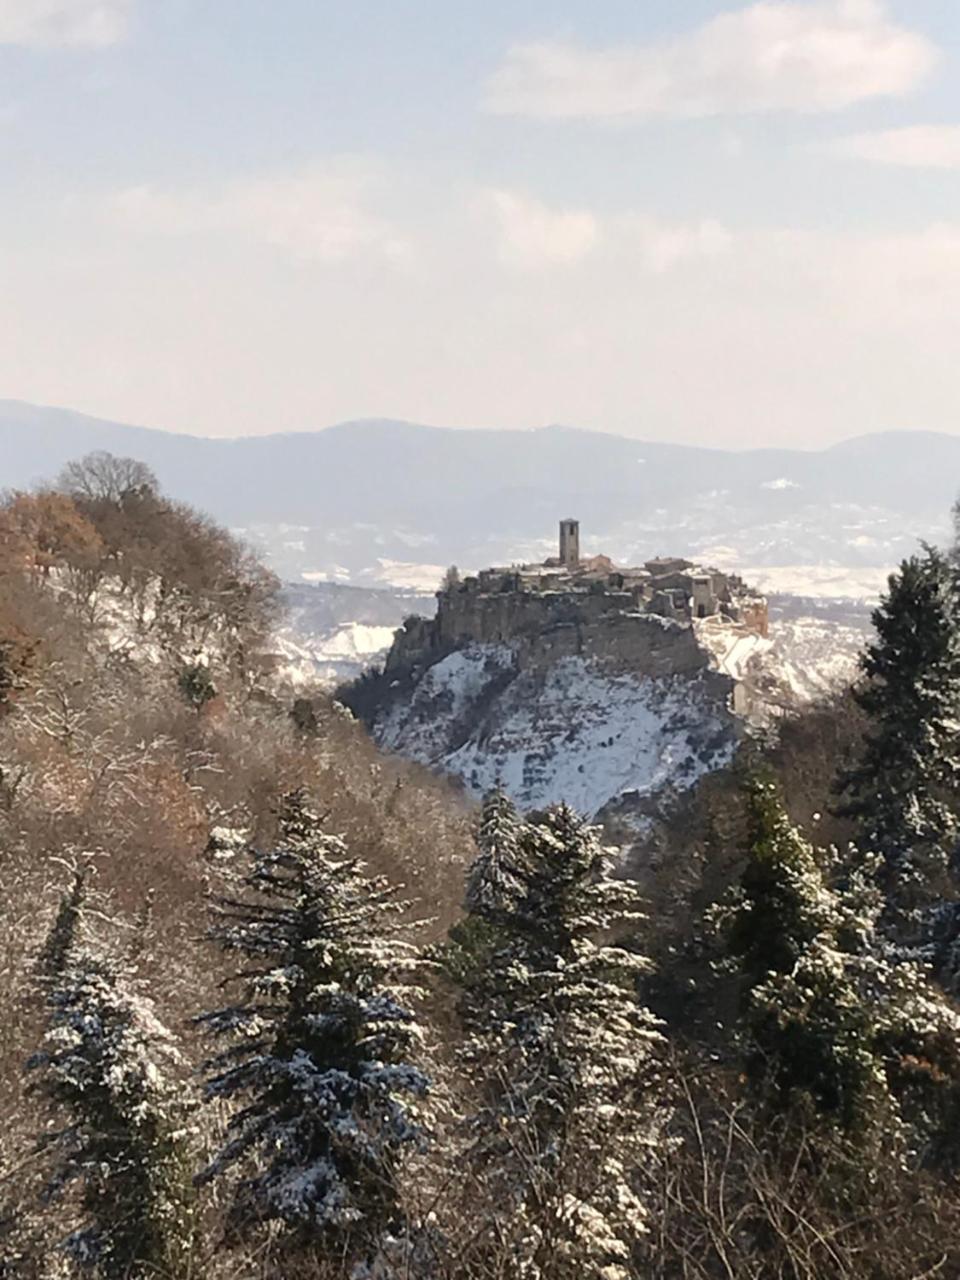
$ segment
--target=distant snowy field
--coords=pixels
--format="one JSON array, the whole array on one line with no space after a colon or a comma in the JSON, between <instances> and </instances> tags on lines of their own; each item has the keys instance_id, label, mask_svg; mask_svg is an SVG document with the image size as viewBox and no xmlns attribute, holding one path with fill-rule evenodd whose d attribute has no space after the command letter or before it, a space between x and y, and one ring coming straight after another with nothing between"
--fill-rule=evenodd
<instances>
[{"instance_id":1,"label":"distant snowy field","mask_svg":"<svg viewBox=\"0 0 960 1280\"><path fill-rule=\"evenodd\" d=\"M890 570L885 568L816 565L758 566L739 567L731 565L745 580L766 594L784 594L800 597L858 601L874 603L885 589Z\"/></svg>"},{"instance_id":2,"label":"distant snowy field","mask_svg":"<svg viewBox=\"0 0 960 1280\"><path fill-rule=\"evenodd\" d=\"M389 626L374 626L358 622L338 624L326 633L298 635L292 627L285 627L278 636L277 649L285 671L296 685L304 685L312 683L335 684L354 677L386 655L392 644L396 628Z\"/></svg>"}]
</instances>

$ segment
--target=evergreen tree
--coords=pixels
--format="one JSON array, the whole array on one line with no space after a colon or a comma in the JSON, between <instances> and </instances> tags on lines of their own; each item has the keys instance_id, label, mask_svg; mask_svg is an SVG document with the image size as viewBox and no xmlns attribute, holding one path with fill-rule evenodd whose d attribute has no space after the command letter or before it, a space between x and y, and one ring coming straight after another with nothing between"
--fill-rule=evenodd
<instances>
[{"instance_id":1,"label":"evergreen tree","mask_svg":"<svg viewBox=\"0 0 960 1280\"><path fill-rule=\"evenodd\" d=\"M479 852L468 873L465 901L467 912L495 923L512 914L524 891L523 861L521 849L523 825L512 802L499 785L484 799L477 838Z\"/></svg>"},{"instance_id":2,"label":"evergreen tree","mask_svg":"<svg viewBox=\"0 0 960 1280\"><path fill-rule=\"evenodd\" d=\"M957 846L958 824L954 808L960 781L960 636L955 571L943 555L928 547L922 556L910 557L890 579L888 592L872 617L877 634L860 661L865 680L855 695L868 720L861 763L841 780L847 798L842 812L859 822L862 846L883 856L883 878L894 909L904 918L914 917L945 891L947 868Z\"/></svg>"},{"instance_id":3,"label":"evergreen tree","mask_svg":"<svg viewBox=\"0 0 960 1280\"><path fill-rule=\"evenodd\" d=\"M864 1140L881 1132L877 1122L883 1121L890 1137L897 1133L916 1145L934 1142L940 1119L953 1108L957 1079L956 1047L960 1021L918 965L904 960L885 940L878 926L885 899L877 888L878 855L860 856L854 850L844 865L833 851L816 852L786 817L774 783L754 777L747 785L749 824L747 863L738 889L720 915L729 956L742 983L740 1034L750 1076L774 1105L787 1108L802 1097L811 1101L818 1112Z\"/></svg>"},{"instance_id":4,"label":"evergreen tree","mask_svg":"<svg viewBox=\"0 0 960 1280\"><path fill-rule=\"evenodd\" d=\"M198 712L218 695L208 664L197 662L183 667L178 678L178 686L184 698Z\"/></svg>"},{"instance_id":5,"label":"evergreen tree","mask_svg":"<svg viewBox=\"0 0 960 1280\"><path fill-rule=\"evenodd\" d=\"M824 887L823 878L812 849L784 812L775 782L762 777L752 777L745 785L747 816L747 860L741 879L736 912L730 921L727 945L751 988L772 973L789 973L809 944L836 922L836 903Z\"/></svg>"},{"instance_id":6,"label":"evergreen tree","mask_svg":"<svg viewBox=\"0 0 960 1280\"><path fill-rule=\"evenodd\" d=\"M325 834L300 792L285 801L278 849L255 854L252 868L242 881L246 895L220 901L211 934L227 953L237 952L251 962L237 976L243 992L239 1001L198 1019L211 1033L229 1043L208 1065L207 1097L233 1103L228 1142L199 1180L205 1183L240 1164L245 1175L235 1184L230 1222L238 1236L271 1222L280 1227L288 1249L335 1248L361 1266L380 1252L387 1236L403 1229L398 1167L401 1151L420 1136L412 1101L427 1091L428 1079L409 1059L420 1034L415 1017L403 999L402 982L417 965L412 947L386 934L385 926L405 908L382 880L369 880L339 838Z\"/></svg>"},{"instance_id":7,"label":"evergreen tree","mask_svg":"<svg viewBox=\"0 0 960 1280\"><path fill-rule=\"evenodd\" d=\"M74 1265L109 1280L183 1274L192 1243L192 1196L183 1130L183 1112L170 1071L180 1059L172 1038L140 991L133 968L77 942L83 907L83 877L78 874L72 891L65 895L41 958L49 981L47 1001L49 1023L43 1045L27 1066L42 1072L36 1088L65 1122L45 1132L40 1143L56 1163L47 1191L49 1200L60 1199L73 1184L80 1184L79 1225L60 1246Z\"/></svg>"},{"instance_id":8,"label":"evergreen tree","mask_svg":"<svg viewBox=\"0 0 960 1280\"><path fill-rule=\"evenodd\" d=\"M471 1157L485 1185L491 1209L483 1246L501 1252L507 1239L509 1273L529 1277L628 1276L632 1244L646 1226L638 1178L664 1117L658 1105L656 1051L661 1039L655 1018L638 1002L637 983L649 962L617 940L642 919L637 886L609 878L608 857L595 832L564 806L524 828L525 888L507 923L508 937L473 993L473 1059L478 1077L486 1080L487 1104L475 1121L477 1136Z\"/></svg>"},{"instance_id":9,"label":"evergreen tree","mask_svg":"<svg viewBox=\"0 0 960 1280\"><path fill-rule=\"evenodd\" d=\"M483 978L492 956L506 943L512 913L524 891L524 867L522 847L525 825L505 792L498 785L484 800L475 837L478 851L467 872L464 903L464 916L450 929L446 941L436 948L435 956L448 975L462 990L465 1010L475 986Z\"/></svg>"},{"instance_id":10,"label":"evergreen tree","mask_svg":"<svg viewBox=\"0 0 960 1280\"><path fill-rule=\"evenodd\" d=\"M87 887L87 874L85 868L79 868L74 871L71 889L62 895L58 910L38 957L37 969L40 976L49 981L55 980L64 974L70 954L76 944Z\"/></svg>"},{"instance_id":11,"label":"evergreen tree","mask_svg":"<svg viewBox=\"0 0 960 1280\"><path fill-rule=\"evenodd\" d=\"M857 931L838 894L829 887L814 849L786 817L774 782L756 777L746 783L748 822L746 867L725 919L727 949L742 984L740 1031L751 1078L784 1106L801 1094L811 1098L819 1111L835 1116L845 1127L863 1123L878 1085L878 1065L871 1040L871 1011L862 1001L852 954L844 949L843 940L853 941Z\"/></svg>"}]
</instances>

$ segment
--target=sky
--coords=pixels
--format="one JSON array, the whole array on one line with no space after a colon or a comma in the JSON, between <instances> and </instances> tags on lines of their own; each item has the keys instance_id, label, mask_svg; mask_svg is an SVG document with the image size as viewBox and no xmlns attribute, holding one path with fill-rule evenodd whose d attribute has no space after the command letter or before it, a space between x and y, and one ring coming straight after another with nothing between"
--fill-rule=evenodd
<instances>
[{"instance_id":1,"label":"sky","mask_svg":"<svg viewBox=\"0 0 960 1280\"><path fill-rule=\"evenodd\" d=\"M318 428L343 420L384 416L453 427L534 427L556 422L645 438L740 448L767 445L813 448L876 429L960 431L960 11L958 0L576 0L0 0L0 397L57 405L121 421L219 437Z\"/></svg>"}]
</instances>

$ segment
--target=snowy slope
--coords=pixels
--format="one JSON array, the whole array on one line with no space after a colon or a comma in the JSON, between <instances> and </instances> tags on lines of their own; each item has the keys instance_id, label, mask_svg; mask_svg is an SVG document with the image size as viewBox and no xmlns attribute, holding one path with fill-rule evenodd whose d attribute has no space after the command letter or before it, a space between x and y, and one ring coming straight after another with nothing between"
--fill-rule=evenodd
<instances>
[{"instance_id":1,"label":"snowy slope","mask_svg":"<svg viewBox=\"0 0 960 1280\"><path fill-rule=\"evenodd\" d=\"M320 684L331 685L353 678L385 656L394 640L395 628L351 622L342 624L319 636L296 636L290 628L284 628L275 639L275 650L281 661L283 673L296 685Z\"/></svg>"},{"instance_id":2,"label":"snowy slope","mask_svg":"<svg viewBox=\"0 0 960 1280\"><path fill-rule=\"evenodd\" d=\"M694 624L705 667L667 676L657 666L626 664L615 649L597 656L555 656L548 636L541 650L522 640L465 646L398 679L384 678L384 693L371 722L379 745L461 779L471 793L479 796L499 781L521 806L534 808L565 800L589 815L653 820L670 799L693 785L706 773L727 765L748 726L768 724L780 713L827 696L856 677L858 655L870 631L870 607L856 600L803 599L781 596L770 600L770 634L762 637L744 627L711 618Z\"/></svg>"},{"instance_id":3,"label":"snowy slope","mask_svg":"<svg viewBox=\"0 0 960 1280\"><path fill-rule=\"evenodd\" d=\"M459 777L474 795L480 795L499 781L522 807L535 808L565 800L592 817L623 796L649 797L686 790L707 772L730 762L737 735L736 722L726 707L727 682L716 682L710 675L656 679L610 674L578 657L565 658L543 669L519 671L514 653L506 646L476 645L454 653L429 668L408 698L396 701L376 725L375 736L382 747Z\"/></svg>"},{"instance_id":4,"label":"snowy slope","mask_svg":"<svg viewBox=\"0 0 960 1280\"><path fill-rule=\"evenodd\" d=\"M715 669L750 688L758 700L772 708L787 709L800 706L828 696L842 686L852 684L857 672L857 659L866 637L866 631L815 615L784 618L774 616L769 638L707 623L697 624L700 641L711 653Z\"/></svg>"}]
</instances>

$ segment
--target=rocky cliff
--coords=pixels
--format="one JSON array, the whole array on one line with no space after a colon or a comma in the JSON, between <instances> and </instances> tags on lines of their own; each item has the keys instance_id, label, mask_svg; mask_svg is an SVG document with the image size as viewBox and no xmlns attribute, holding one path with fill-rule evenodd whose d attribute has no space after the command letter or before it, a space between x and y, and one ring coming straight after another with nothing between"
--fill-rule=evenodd
<instances>
[{"instance_id":1,"label":"rocky cliff","mask_svg":"<svg viewBox=\"0 0 960 1280\"><path fill-rule=\"evenodd\" d=\"M709 645L700 627L634 610L628 592L527 592L505 589L489 592L455 590L441 593L436 619L409 618L397 635L382 675L365 680L346 698L367 721L380 746L455 776L476 796L499 781L522 807L538 808L564 799L592 817L626 816L639 833L673 799L706 773L728 764L745 729L742 684L716 660L716 629ZM726 627L734 641L742 628Z\"/></svg>"},{"instance_id":2,"label":"rocky cliff","mask_svg":"<svg viewBox=\"0 0 960 1280\"><path fill-rule=\"evenodd\" d=\"M641 802L686 789L707 771L721 767L731 759L740 728L729 702L732 683L727 677L704 670L685 675L644 675L617 671L590 657L566 656L543 662L525 661L512 646L479 644L460 649L428 667L406 696L392 700L374 722L374 735L381 746L459 777L478 796L498 782L525 808L538 808L564 800L591 816L601 816L610 804L628 799Z\"/></svg>"}]
</instances>

